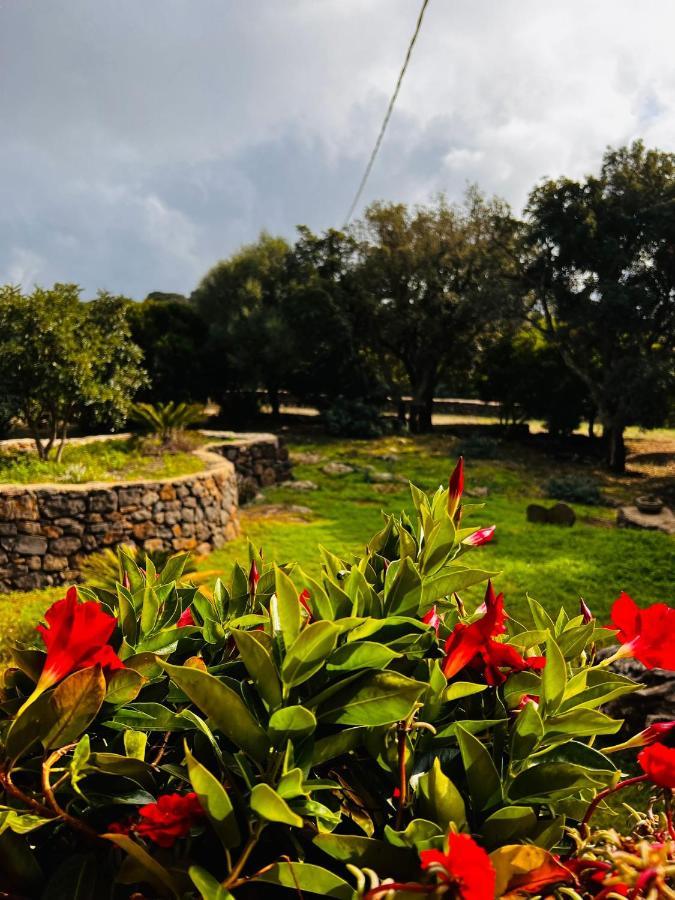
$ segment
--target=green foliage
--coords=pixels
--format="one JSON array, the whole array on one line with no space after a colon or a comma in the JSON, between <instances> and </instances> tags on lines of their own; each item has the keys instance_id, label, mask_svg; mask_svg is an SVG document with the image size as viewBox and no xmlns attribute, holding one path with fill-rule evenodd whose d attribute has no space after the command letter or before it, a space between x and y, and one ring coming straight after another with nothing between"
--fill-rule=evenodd
<instances>
[{"instance_id":1,"label":"green foliage","mask_svg":"<svg viewBox=\"0 0 675 900\"><path fill-rule=\"evenodd\" d=\"M675 184L675 154L648 149L638 140L629 147L606 150L599 174L577 181L567 178L544 182L533 191L529 198L527 241L530 255L528 277L544 315L548 332L570 369L584 382L606 431L609 467L622 472L625 460L623 432L627 424L653 426L666 418L675 380L672 351L675 332L674 279L672 248L675 237L675 208L670 200Z\"/></svg>"},{"instance_id":2,"label":"green foliage","mask_svg":"<svg viewBox=\"0 0 675 900\"><path fill-rule=\"evenodd\" d=\"M389 429L387 420L383 418L380 408L376 405L368 403L362 400L338 397L331 404L322 414L322 418L328 433L335 436L369 438L378 437L386 433Z\"/></svg>"},{"instance_id":3,"label":"green foliage","mask_svg":"<svg viewBox=\"0 0 675 900\"><path fill-rule=\"evenodd\" d=\"M600 505L604 502L596 479L582 476L554 476L547 481L545 489L548 497L572 503L579 503L587 505Z\"/></svg>"},{"instance_id":4,"label":"green foliage","mask_svg":"<svg viewBox=\"0 0 675 900\"><path fill-rule=\"evenodd\" d=\"M462 439L457 446L457 453L468 459L498 459L500 455L500 444L498 440L489 436L479 435L474 435Z\"/></svg>"},{"instance_id":5,"label":"green foliage","mask_svg":"<svg viewBox=\"0 0 675 900\"><path fill-rule=\"evenodd\" d=\"M31 295L23 295L18 287L6 286L0 288L0 378L5 396L15 398L17 415L22 417L34 438L40 458L47 459L59 439L57 458L61 456L68 431L86 413L92 413L116 425L122 425L134 394L145 379L140 364L140 349L131 341L126 312L127 300L100 291L97 299L82 304L77 285L56 284L50 291L37 287Z\"/></svg>"},{"instance_id":6,"label":"green foliage","mask_svg":"<svg viewBox=\"0 0 675 900\"><path fill-rule=\"evenodd\" d=\"M203 422L205 415L203 405L170 401L165 403L136 403L132 405L130 412L130 418L152 434L157 436L163 444L169 444L182 431L193 425Z\"/></svg>"},{"instance_id":7,"label":"green foliage","mask_svg":"<svg viewBox=\"0 0 675 900\"><path fill-rule=\"evenodd\" d=\"M157 896L189 896L194 884L203 896L236 896L241 884L275 885L356 900L349 864L402 880L418 875L417 850L441 847L449 825L495 847L516 840L551 848L561 839L563 824L575 822L595 791L614 783L618 774L611 761L591 745L596 734L614 733L621 724L596 711L607 697L636 688L594 661L592 646L611 640L612 634L561 614L554 622L534 600L527 618L508 617L502 638L521 653L547 656L543 672L504 673L504 684L490 688L477 668L468 667L448 682L442 672L445 639L460 621L465 626L482 618L481 609L459 610L452 593L463 585L485 582L489 573L466 561L465 532L449 519L447 488L428 495L413 487L411 515L387 516L362 555L345 558L324 550L316 579L296 564L270 565L250 546L247 567L235 566L227 583L218 581L210 598L182 581L186 555L171 558L160 572L147 558L143 569L127 553L119 556L123 576L114 593L81 588L81 600L99 603L118 620L113 642L126 668L104 678L99 666L78 670L36 697L31 694L45 660L40 643L15 649L0 708L4 826L30 865L2 875L11 891L25 893L37 871L48 892L74 897L91 859L120 898L149 886ZM193 790L204 813L186 826L192 837L161 849L137 828L136 810L160 796ZM442 618L438 632L420 619L434 605ZM539 706L520 709L523 694L540 696ZM178 628L178 619L190 607L194 624ZM255 565L259 579L248 578L248 565ZM307 588L306 608L298 596Z\"/></svg>"}]
</instances>

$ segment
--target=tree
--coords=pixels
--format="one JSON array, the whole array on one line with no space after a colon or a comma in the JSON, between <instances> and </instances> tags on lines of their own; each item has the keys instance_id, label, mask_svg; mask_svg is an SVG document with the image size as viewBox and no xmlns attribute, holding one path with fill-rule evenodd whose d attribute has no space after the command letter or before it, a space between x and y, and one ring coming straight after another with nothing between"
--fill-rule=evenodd
<instances>
[{"instance_id":1,"label":"tree","mask_svg":"<svg viewBox=\"0 0 675 900\"><path fill-rule=\"evenodd\" d=\"M288 280L287 264L290 248L285 239L262 233L257 242L244 247L228 259L220 262L209 271L190 297L198 313L210 324L211 352L220 362L220 385L222 389L256 390L261 385L265 387L274 416L278 416L280 404L279 392L284 384L286 373L294 364L290 348L290 332L282 309Z\"/></svg>"},{"instance_id":2,"label":"tree","mask_svg":"<svg viewBox=\"0 0 675 900\"><path fill-rule=\"evenodd\" d=\"M208 326L196 309L183 296L172 294L162 294L155 292L140 303L130 303L127 312L133 340L143 350L143 365L148 374L148 382L139 395L140 399L151 402L186 402L206 399L209 391L206 369L206 355L204 351L208 334Z\"/></svg>"},{"instance_id":3,"label":"tree","mask_svg":"<svg viewBox=\"0 0 675 900\"><path fill-rule=\"evenodd\" d=\"M441 197L435 206L410 209L402 204L377 203L368 208L355 233L360 237L361 275L365 288L372 296L373 323L370 332L388 374L392 393L400 392L402 375L412 395L410 425L412 431L430 430L433 399L440 380L452 372L458 379L470 364L481 338L511 312L515 269L512 247L517 227L506 206L498 200L487 201L475 190L470 190L463 206L451 206Z\"/></svg>"},{"instance_id":4,"label":"tree","mask_svg":"<svg viewBox=\"0 0 675 900\"><path fill-rule=\"evenodd\" d=\"M50 290L37 287L31 295L24 295L17 286L0 287L0 382L5 395L13 398L17 412L24 420L30 431L41 459L48 458L58 439L57 460L60 460L68 431L84 413L93 411L102 417L122 423L134 394L145 378L140 363L141 352L131 339L126 313L128 300L100 292L96 300L86 303L80 301L80 288L71 284L57 284Z\"/></svg>"},{"instance_id":5,"label":"tree","mask_svg":"<svg viewBox=\"0 0 675 900\"><path fill-rule=\"evenodd\" d=\"M640 141L629 147L606 151L599 175L579 181L563 178L543 183L532 192L527 209L528 218L529 282L537 304L536 314L544 316L547 332L556 343L567 365L586 385L603 426L608 467L620 473L625 467L624 427L633 424L649 427L663 422L673 390L673 348L675 328L675 155L645 148Z\"/></svg>"}]
</instances>

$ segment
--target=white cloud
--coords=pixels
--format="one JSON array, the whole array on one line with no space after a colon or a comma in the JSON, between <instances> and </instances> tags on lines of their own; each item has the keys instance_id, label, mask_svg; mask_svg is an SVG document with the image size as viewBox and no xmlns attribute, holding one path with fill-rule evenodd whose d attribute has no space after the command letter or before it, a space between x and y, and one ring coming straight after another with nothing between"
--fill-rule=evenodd
<instances>
[{"instance_id":1,"label":"white cloud","mask_svg":"<svg viewBox=\"0 0 675 900\"><path fill-rule=\"evenodd\" d=\"M0 278L78 281L91 294L98 286L139 296L153 289L189 291L211 263L266 227L290 235L300 221L316 228L341 223L378 130L419 6L411 0L120 0L116 2L12 0L0 4L0 121L4 130L0 151ZM565 0L431 0L399 102L365 196L420 202L442 189L455 199L472 180L521 207L531 186L544 175L581 175L597 167L604 148L642 137L650 144L675 150L675 57L672 53L675 7L660 0Z\"/></svg>"}]
</instances>

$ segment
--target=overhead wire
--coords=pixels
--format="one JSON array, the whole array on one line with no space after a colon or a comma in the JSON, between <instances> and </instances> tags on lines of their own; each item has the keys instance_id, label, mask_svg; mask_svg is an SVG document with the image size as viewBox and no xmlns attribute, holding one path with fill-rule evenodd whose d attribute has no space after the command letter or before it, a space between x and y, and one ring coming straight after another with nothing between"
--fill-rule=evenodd
<instances>
[{"instance_id":1,"label":"overhead wire","mask_svg":"<svg viewBox=\"0 0 675 900\"><path fill-rule=\"evenodd\" d=\"M408 46L405 58L397 79L393 93L391 97L376 141L344 223L344 228L348 225L353 215L369 177L379 150L396 102L406 70L410 61L413 49L420 31L424 15L430 0L423 0L417 20L415 28Z\"/></svg>"}]
</instances>

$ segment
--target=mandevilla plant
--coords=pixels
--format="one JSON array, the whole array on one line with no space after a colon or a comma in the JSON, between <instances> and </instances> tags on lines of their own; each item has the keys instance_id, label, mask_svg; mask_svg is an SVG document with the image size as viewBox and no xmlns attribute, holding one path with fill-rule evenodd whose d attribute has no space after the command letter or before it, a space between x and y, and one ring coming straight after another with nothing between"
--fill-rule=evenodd
<instances>
[{"instance_id":1,"label":"mandevilla plant","mask_svg":"<svg viewBox=\"0 0 675 900\"><path fill-rule=\"evenodd\" d=\"M527 623L508 616L489 579L495 574L470 565L466 553L492 537L492 530L461 526L463 517L477 508L462 504L463 472L461 459L449 483L430 497L411 486L415 516L388 517L361 557L347 561L322 548L322 574L315 579L297 565L270 566L252 546L247 568L235 565L229 583L217 582L211 597L181 580L186 555L173 556L159 572L148 558L144 570L123 551L117 593L73 588L47 612L39 643L14 649L14 666L5 673L0 719L0 888L13 897L74 898L265 898L319 895L339 899L434 896L472 900L525 896L608 897L673 897L673 832L669 808L675 750L667 747L668 724L601 752L593 743L622 725L598 708L638 686L609 667L617 656L635 655L648 665L673 667L672 630L675 611L662 604L640 611L626 594L615 604L612 627L599 626L585 604L578 616L550 615L531 597ZM663 816L642 817L639 843L591 830L594 811L607 795L636 780L649 780L666 799ZM639 747L642 774L623 782L611 752ZM485 582L484 602L475 609L461 602L461 592ZM614 656L598 660L596 650L617 640L621 644Z\"/></svg>"}]
</instances>

